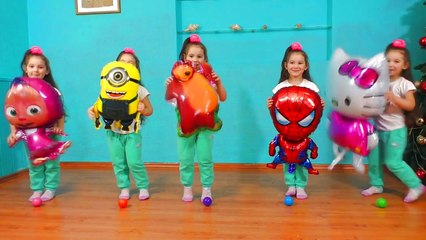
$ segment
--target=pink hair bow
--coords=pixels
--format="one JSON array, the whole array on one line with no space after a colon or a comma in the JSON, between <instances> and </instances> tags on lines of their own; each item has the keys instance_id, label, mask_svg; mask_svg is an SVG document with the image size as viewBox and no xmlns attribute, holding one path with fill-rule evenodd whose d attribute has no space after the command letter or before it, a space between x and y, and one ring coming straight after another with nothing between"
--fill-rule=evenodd
<instances>
[{"instance_id":1,"label":"pink hair bow","mask_svg":"<svg viewBox=\"0 0 426 240\"><path fill-rule=\"evenodd\" d=\"M192 34L190 37L190 42L193 43L200 43L201 41L200 37L198 37L200 36L196 34Z\"/></svg>"},{"instance_id":2,"label":"pink hair bow","mask_svg":"<svg viewBox=\"0 0 426 240\"><path fill-rule=\"evenodd\" d=\"M350 77L355 79L355 84L364 89L368 89L372 87L378 79L379 75L376 70L375 70L371 68L362 68L358 66L358 61L354 60L350 60L341 65L338 71L342 75L347 75Z\"/></svg>"},{"instance_id":3,"label":"pink hair bow","mask_svg":"<svg viewBox=\"0 0 426 240\"><path fill-rule=\"evenodd\" d=\"M134 55L135 55L135 51L131 48L126 48L122 51L125 53L128 53Z\"/></svg>"},{"instance_id":4,"label":"pink hair bow","mask_svg":"<svg viewBox=\"0 0 426 240\"><path fill-rule=\"evenodd\" d=\"M396 48L402 48L402 49L406 47L406 42L404 40L400 39L397 39L392 42L392 46Z\"/></svg>"},{"instance_id":5,"label":"pink hair bow","mask_svg":"<svg viewBox=\"0 0 426 240\"><path fill-rule=\"evenodd\" d=\"M37 46L34 46L30 48L30 53L36 55L42 55L43 53L42 49L41 48Z\"/></svg>"},{"instance_id":6,"label":"pink hair bow","mask_svg":"<svg viewBox=\"0 0 426 240\"><path fill-rule=\"evenodd\" d=\"M302 51L302 46L299 42L295 42L290 45L290 46L293 51Z\"/></svg>"}]
</instances>

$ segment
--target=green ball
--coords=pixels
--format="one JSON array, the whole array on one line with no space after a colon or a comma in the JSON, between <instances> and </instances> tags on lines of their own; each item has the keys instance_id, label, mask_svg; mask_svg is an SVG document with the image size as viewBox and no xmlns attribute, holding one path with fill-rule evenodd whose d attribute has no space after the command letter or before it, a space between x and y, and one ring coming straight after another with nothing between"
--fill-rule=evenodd
<instances>
[{"instance_id":1,"label":"green ball","mask_svg":"<svg viewBox=\"0 0 426 240\"><path fill-rule=\"evenodd\" d=\"M387 202L386 199L382 198L378 198L376 201L376 206L380 208L385 208L387 206Z\"/></svg>"}]
</instances>

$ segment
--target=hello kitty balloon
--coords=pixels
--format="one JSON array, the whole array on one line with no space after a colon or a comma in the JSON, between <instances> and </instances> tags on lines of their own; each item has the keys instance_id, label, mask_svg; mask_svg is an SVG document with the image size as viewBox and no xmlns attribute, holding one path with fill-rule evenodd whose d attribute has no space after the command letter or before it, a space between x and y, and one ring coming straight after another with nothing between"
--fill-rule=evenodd
<instances>
[{"instance_id":1,"label":"hello kitty balloon","mask_svg":"<svg viewBox=\"0 0 426 240\"><path fill-rule=\"evenodd\" d=\"M380 114L385 110L386 104L385 93L389 88L389 78L387 61L382 53L378 54L367 60L351 57L345 53L342 49L337 49L334 54L330 63L329 92L332 110L330 117L329 135L333 143L333 149L335 157L328 169L333 169L336 164L342 160L349 149L353 154L353 165L358 172L364 172L363 157L367 156L372 149L378 145L378 137L369 119Z\"/></svg>"}]
</instances>

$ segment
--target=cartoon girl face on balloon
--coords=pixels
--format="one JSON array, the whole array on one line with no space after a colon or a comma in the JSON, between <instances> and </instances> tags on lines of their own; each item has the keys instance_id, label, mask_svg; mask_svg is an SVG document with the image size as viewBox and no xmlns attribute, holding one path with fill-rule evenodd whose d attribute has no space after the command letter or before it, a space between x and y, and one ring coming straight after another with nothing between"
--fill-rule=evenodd
<instances>
[{"instance_id":1,"label":"cartoon girl face on balloon","mask_svg":"<svg viewBox=\"0 0 426 240\"><path fill-rule=\"evenodd\" d=\"M31 160L35 166L43 163L47 160L54 160L61 154L71 145L71 141L60 142L50 138L51 133L49 129L54 123L64 115L63 105L60 93L53 87L44 80L35 78L15 78L12 83L10 88L6 96L4 111L7 119L10 124L16 127L16 136L17 140L24 140L29 151Z\"/></svg>"},{"instance_id":2,"label":"cartoon girl face on balloon","mask_svg":"<svg viewBox=\"0 0 426 240\"><path fill-rule=\"evenodd\" d=\"M389 78L387 62L383 54L378 54L370 59L366 60L352 58L346 54L343 50L338 49L333 56L330 66L329 90L329 95L331 102L331 106L333 110L330 115L330 120L329 135L333 143L333 147L335 158L329 167L330 170L339 162L343 159L348 150L353 152L353 164L355 169L359 172L363 172L364 168L362 160L364 156L367 156L372 149L377 146L378 138L373 126L369 121L369 119L382 113L385 109L387 103L385 98L385 94L388 90L389 86Z\"/></svg>"}]
</instances>

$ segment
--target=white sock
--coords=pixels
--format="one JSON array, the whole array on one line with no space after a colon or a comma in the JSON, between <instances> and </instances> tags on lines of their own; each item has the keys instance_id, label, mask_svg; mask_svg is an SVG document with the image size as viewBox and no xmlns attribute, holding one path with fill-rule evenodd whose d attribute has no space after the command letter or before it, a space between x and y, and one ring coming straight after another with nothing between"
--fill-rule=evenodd
<instances>
[{"instance_id":1,"label":"white sock","mask_svg":"<svg viewBox=\"0 0 426 240\"><path fill-rule=\"evenodd\" d=\"M192 187L184 187L184 191L183 195L182 200L186 202L190 202L194 200L193 199Z\"/></svg>"},{"instance_id":2,"label":"white sock","mask_svg":"<svg viewBox=\"0 0 426 240\"><path fill-rule=\"evenodd\" d=\"M424 192L425 190L425 188L422 184L421 186L417 188L413 188L409 189L408 193L404 199L405 200L403 201L408 203L416 201Z\"/></svg>"},{"instance_id":3,"label":"white sock","mask_svg":"<svg viewBox=\"0 0 426 240\"><path fill-rule=\"evenodd\" d=\"M308 196L304 189L299 187L296 190L296 198L299 199L304 199L308 198Z\"/></svg>"},{"instance_id":4,"label":"white sock","mask_svg":"<svg viewBox=\"0 0 426 240\"><path fill-rule=\"evenodd\" d=\"M55 191L53 190L46 190L41 196L41 200L44 201L48 201L54 198L55 196Z\"/></svg>"},{"instance_id":5,"label":"white sock","mask_svg":"<svg viewBox=\"0 0 426 240\"><path fill-rule=\"evenodd\" d=\"M291 186L291 188L290 186L285 194L287 196L295 196L296 194L296 188L293 186Z\"/></svg>"},{"instance_id":6,"label":"white sock","mask_svg":"<svg viewBox=\"0 0 426 240\"><path fill-rule=\"evenodd\" d=\"M209 187L203 187L202 191L201 202L203 202L204 198L209 197L212 199L211 188Z\"/></svg>"},{"instance_id":7,"label":"white sock","mask_svg":"<svg viewBox=\"0 0 426 240\"><path fill-rule=\"evenodd\" d=\"M139 200L145 200L149 199L150 196L148 190L146 189L140 189L139 196Z\"/></svg>"},{"instance_id":8,"label":"white sock","mask_svg":"<svg viewBox=\"0 0 426 240\"><path fill-rule=\"evenodd\" d=\"M119 199L130 199L130 193L128 188L125 188L121 189L120 196L119 194Z\"/></svg>"},{"instance_id":9,"label":"white sock","mask_svg":"<svg viewBox=\"0 0 426 240\"><path fill-rule=\"evenodd\" d=\"M28 200L31 202L36 198L40 198L42 194L42 191L34 191L32 195L30 196Z\"/></svg>"},{"instance_id":10,"label":"white sock","mask_svg":"<svg viewBox=\"0 0 426 240\"><path fill-rule=\"evenodd\" d=\"M361 194L365 196L370 196L376 194L382 193L383 191L383 187L380 187L373 186L369 187L369 188L362 191Z\"/></svg>"}]
</instances>

